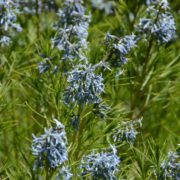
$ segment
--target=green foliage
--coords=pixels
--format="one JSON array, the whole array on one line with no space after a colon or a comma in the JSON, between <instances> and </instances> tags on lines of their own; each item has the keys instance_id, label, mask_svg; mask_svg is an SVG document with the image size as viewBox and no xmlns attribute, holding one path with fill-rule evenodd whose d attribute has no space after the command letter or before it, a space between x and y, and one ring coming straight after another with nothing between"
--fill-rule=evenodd
<instances>
[{"instance_id":1,"label":"green foliage","mask_svg":"<svg viewBox=\"0 0 180 180\"><path fill-rule=\"evenodd\" d=\"M160 46L154 41L138 42L137 47L128 54L128 62L122 68L102 69L98 70L104 78L105 90L102 95L103 103L110 107L107 111L104 119L100 118L93 113L95 109L93 105L86 106L80 113L80 121L78 131L73 127L71 121L74 110L73 108L68 108L63 102L63 94L66 87L68 86L67 79L63 72L63 65L54 75L49 71L43 74L38 73L38 63L42 61L40 54L52 58L52 62L58 64L62 54L56 49L52 49L50 40L56 34L52 29L52 24L56 23L57 19L55 12L47 12L33 16L29 15L17 15L24 30L14 37L9 47L0 47L0 162L0 179L45 179L45 172L40 170L39 172L33 171L34 158L31 151L32 133L39 135L43 134L43 129L52 125L52 115L61 121L65 128L68 141L68 149L69 159L67 163L70 167L73 175L73 179L79 179L78 170L81 160L84 155L88 154L94 149L100 149L107 148L113 141L112 137L113 133L113 129L122 127L124 121L136 120L143 117L142 128L139 128L137 137L133 146L126 143L117 144L118 155L121 161L118 179L157 179L153 173L153 167L160 171L160 164L170 149L175 150L179 142L180 130L180 70L180 43L179 39L180 35L180 18L179 13L180 2L174 0L169 3L176 23L177 35L175 41ZM87 54L89 62L93 64L97 63L104 59L106 53L104 45L104 38L107 32L120 37L120 38L134 31L134 26L138 24L139 19L144 16L146 7L143 1L117 0L113 15L108 15L98 10L92 10L88 0L85 4L88 10L92 11L92 22L90 23L88 41L90 50ZM115 78L118 69L124 72L117 78Z\"/></svg>"}]
</instances>

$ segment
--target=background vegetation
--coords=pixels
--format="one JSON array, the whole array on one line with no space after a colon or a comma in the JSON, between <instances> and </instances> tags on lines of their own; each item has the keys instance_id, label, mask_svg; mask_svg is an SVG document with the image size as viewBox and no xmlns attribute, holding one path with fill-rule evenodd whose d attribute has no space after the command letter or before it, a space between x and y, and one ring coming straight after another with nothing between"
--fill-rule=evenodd
<instances>
[{"instance_id":1,"label":"background vegetation","mask_svg":"<svg viewBox=\"0 0 180 180\"><path fill-rule=\"evenodd\" d=\"M134 120L143 117L142 126L138 128L138 134L133 147L126 144L120 144L118 147L118 154L121 160L120 167L119 179L156 179L153 174L152 167L156 167L166 157L169 150L175 151L179 142L180 130L180 63L179 59L180 55L180 43L179 39L180 33L180 1L173 0L169 2L176 23L177 35L176 39L172 42L160 46L153 42L149 49L149 42L143 43L139 43L137 48L132 50L128 57L128 62L121 69L123 73L117 78L115 78L117 67L111 71L99 69L104 77L105 91L102 96L104 102L110 107L107 111L106 117L102 119L96 116L92 113L93 107L87 106L82 113L82 128L78 131L71 126L71 111L62 101L64 89L68 84L65 77L62 75L63 71L58 71L54 76L49 72L40 75L37 66L42 60L41 56L50 57L56 61L60 59L61 55L57 49L52 49L51 40L54 36L56 32L52 29L52 25L57 22L58 18L53 10L31 15L26 15L18 14L18 20L24 30L14 37L12 43L7 47L0 47L0 179L33 179L37 178L36 174L33 170L34 158L31 151L32 133L39 135L43 133L45 127L50 127L52 123L52 114L64 124L68 140L69 164L73 174L77 173L77 167L81 160L82 156L89 153L94 149L104 148L108 146L109 138L114 127L120 127L125 120ZM90 24L88 40L90 50L88 54L88 61L93 64L97 63L104 58L106 51L104 44L104 38L107 32L120 37L132 33L141 16L143 18L146 7L143 1L139 0L134 1L124 0L120 0L116 2L113 14L107 15L102 11L92 8L89 1L85 2L86 9L91 11L92 15L92 19ZM57 1L57 6L61 7L62 3ZM74 175L74 180L78 177ZM135 15L132 19L131 14ZM41 175L43 180L43 172Z\"/></svg>"}]
</instances>

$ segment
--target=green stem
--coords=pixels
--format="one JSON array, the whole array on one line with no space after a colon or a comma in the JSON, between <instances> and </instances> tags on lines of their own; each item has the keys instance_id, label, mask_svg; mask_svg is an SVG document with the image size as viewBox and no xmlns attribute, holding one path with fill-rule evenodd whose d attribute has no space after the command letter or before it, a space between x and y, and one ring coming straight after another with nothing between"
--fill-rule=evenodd
<instances>
[{"instance_id":1,"label":"green stem","mask_svg":"<svg viewBox=\"0 0 180 180\"><path fill-rule=\"evenodd\" d=\"M13 137L13 141L15 150L15 158L17 161L19 156L18 155L18 150L17 146L18 148L17 141L18 134L17 131L17 125L15 125L15 127L13 129L13 133L14 133ZM14 100L14 95L13 90L10 90L10 97L13 103L11 104L13 104L12 107L12 113L11 118L14 122L16 119L16 114L15 116L16 112L15 114Z\"/></svg>"},{"instance_id":2,"label":"green stem","mask_svg":"<svg viewBox=\"0 0 180 180\"><path fill-rule=\"evenodd\" d=\"M144 90L142 91L139 90L141 89L136 89L136 91L134 92L135 89L133 87L132 90L133 92L132 93L134 94L134 98L132 98L131 110L130 115L131 113L131 119L133 119L133 115L134 115L133 113L136 107L136 105L139 99L142 101L140 102L145 102L143 101L147 98L146 97ZM145 57L142 65L144 66L142 74L139 79L140 79L140 83L138 84L142 85L147 71L148 65L150 58L150 53L152 48L153 42L153 37L151 36L150 38L149 45L147 49L147 53ZM143 106L141 110L140 111L141 113L137 116L141 115L145 112L146 108L146 106Z\"/></svg>"},{"instance_id":3,"label":"green stem","mask_svg":"<svg viewBox=\"0 0 180 180\"><path fill-rule=\"evenodd\" d=\"M142 85L144 81L145 75L146 77L146 73L148 69L148 64L150 59L150 55L153 44L153 35L151 34L149 38L149 44L147 48L147 53L144 59L143 64L144 68L143 69L142 75L140 77L140 85ZM141 99L141 102L144 102L147 98L147 97L144 90L142 91L141 92L138 88L136 92L137 93L134 93L134 88L132 89L134 94L135 94L133 99L133 102L131 106L131 118L133 118L133 111L134 111L136 106L137 100ZM147 107L146 103L142 103L144 104L137 117L141 116L146 111ZM158 20L160 14L161 8L160 6L158 9L158 13L154 21L154 24L156 24Z\"/></svg>"},{"instance_id":4,"label":"green stem","mask_svg":"<svg viewBox=\"0 0 180 180\"><path fill-rule=\"evenodd\" d=\"M49 180L49 170L47 162L46 163L46 174L45 179L48 180Z\"/></svg>"},{"instance_id":5,"label":"green stem","mask_svg":"<svg viewBox=\"0 0 180 180\"><path fill-rule=\"evenodd\" d=\"M73 155L73 159L75 157L77 160L78 158L78 153L79 143L80 145L79 140L81 129L81 115L83 110L82 105L82 103L80 103L78 107L78 111L77 115L79 119L78 130L75 130L73 136L73 141L72 146L74 151L74 147L73 147L76 143L77 145L77 149L75 151L75 155ZM73 151L71 151L70 156L72 155Z\"/></svg>"}]
</instances>

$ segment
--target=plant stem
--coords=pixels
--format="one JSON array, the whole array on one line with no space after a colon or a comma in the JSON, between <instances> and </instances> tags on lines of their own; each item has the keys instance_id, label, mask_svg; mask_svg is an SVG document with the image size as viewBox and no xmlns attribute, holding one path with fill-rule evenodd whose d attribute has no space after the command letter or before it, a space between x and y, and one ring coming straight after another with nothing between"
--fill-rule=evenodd
<instances>
[{"instance_id":1,"label":"plant stem","mask_svg":"<svg viewBox=\"0 0 180 180\"><path fill-rule=\"evenodd\" d=\"M46 175L45 179L48 180L49 180L49 170L47 169L49 169L46 161Z\"/></svg>"}]
</instances>

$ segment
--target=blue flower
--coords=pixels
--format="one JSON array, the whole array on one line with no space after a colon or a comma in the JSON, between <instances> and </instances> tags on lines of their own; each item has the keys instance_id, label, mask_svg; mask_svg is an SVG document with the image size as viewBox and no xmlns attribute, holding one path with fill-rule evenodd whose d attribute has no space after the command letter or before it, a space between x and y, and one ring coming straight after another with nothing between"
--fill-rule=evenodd
<instances>
[{"instance_id":1,"label":"blue flower","mask_svg":"<svg viewBox=\"0 0 180 180\"><path fill-rule=\"evenodd\" d=\"M1 0L0 3L0 29L3 34L0 35L0 44L1 42L2 46L7 45L9 45L10 41L10 34L13 34L13 30L15 30L17 32L21 32L22 30L21 26L20 25L15 22L17 22L17 18L16 15L18 12L17 5L14 1L10 0Z\"/></svg>"},{"instance_id":2,"label":"blue flower","mask_svg":"<svg viewBox=\"0 0 180 180\"><path fill-rule=\"evenodd\" d=\"M64 166L60 168L58 175L56 179L59 180L68 180L72 179L72 175L73 176L71 172L70 171L69 167L68 166Z\"/></svg>"},{"instance_id":3,"label":"blue flower","mask_svg":"<svg viewBox=\"0 0 180 180\"><path fill-rule=\"evenodd\" d=\"M42 62L38 63L38 69L40 74L44 73L46 71L50 68L50 64L47 59L46 61L45 59L45 62Z\"/></svg>"},{"instance_id":4,"label":"blue flower","mask_svg":"<svg viewBox=\"0 0 180 180\"><path fill-rule=\"evenodd\" d=\"M176 179L178 180L180 177L180 165L179 156L175 151L175 153L171 151L169 151L168 154L167 158L161 163L161 168L162 178L164 179L173 178L171 179Z\"/></svg>"},{"instance_id":5,"label":"blue flower","mask_svg":"<svg viewBox=\"0 0 180 180\"><path fill-rule=\"evenodd\" d=\"M115 4L113 1L107 1L107 2L103 0L91 0L92 7L99 10L106 12L104 13L108 15L113 13L113 9Z\"/></svg>"},{"instance_id":6,"label":"blue flower","mask_svg":"<svg viewBox=\"0 0 180 180\"><path fill-rule=\"evenodd\" d=\"M17 16L16 18L16 13L18 12L17 8L17 4L10 0L4 0L0 1L1 8L1 12L0 17L1 17L0 21L1 29L5 31L7 31L11 28L13 28L18 32L20 32L22 30L19 24L16 24Z\"/></svg>"},{"instance_id":7,"label":"blue flower","mask_svg":"<svg viewBox=\"0 0 180 180\"><path fill-rule=\"evenodd\" d=\"M33 0L30 1L26 0L17 0L18 2L18 8L20 9L21 13L35 15L33 14L39 13L39 14L41 13L43 4L42 5L42 0L37 0L39 1Z\"/></svg>"},{"instance_id":8,"label":"blue flower","mask_svg":"<svg viewBox=\"0 0 180 180\"><path fill-rule=\"evenodd\" d=\"M120 142L127 141L129 143L134 143L134 142L136 138L137 132L133 127L132 125L130 128L127 128L123 130L119 130L113 135L114 141L115 142Z\"/></svg>"},{"instance_id":9,"label":"blue flower","mask_svg":"<svg viewBox=\"0 0 180 180\"><path fill-rule=\"evenodd\" d=\"M32 152L36 159L34 166L34 169L45 166L46 162L50 168L56 168L68 159L67 155L67 151L66 147L67 143L66 133L65 132L64 127L58 120L54 119L56 126L49 129L46 129L44 130L44 134L39 137L35 137L37 136L33 135L32 149Z\"/></svg>"},{"instance_id":10,"label":"blue flower","mask_svg":"<svg viewBox=\"0 0 180 180\"><path fill-rule=\"evenodd\" d=\"M39 1L35 0L30 0L32 1L26 0L16 0L18 4L18 8L20 9L21 13L27 14L34 15L37 13L39 14L46 10L55 10L56 12L57 8L56 5L55 0L37 0Z\"/></svg>"},{"instance_id":11,"label":"blue flower","mask_svg":"<svg viewBox=\"0 0 180 180\"><path fill-rule=\"evenodd\" d=\"M118 37L111 35L108 33L105 38L107 49L110 49L110 53L111 55L110 59L111 61L111 65L115 67L120 66L123 64L125 64L127 62L127 58L125 56L129 53L132 48L136 46L136 36L134 34L125 36L121 39L118 38Z\"/></svg>"},{"instance_id":12,"label":"blue flower","mask_svg":"<svg viewBox=\"0 0 180 180\"><path fill-rule=\"evenodd\" d=\"M169 13L165 13L167 14L161 14L158 21L157 20L156 26L155 24L153 30L152 28L152 33L155 35L158 40L158 42L162 44L162 43L166 43L172 40L176 37L176 29L174 20L173 16Z\"/></svg>"},{"instance_id":13,"label":"blue flower","mask_svg":"<svg viewBox=\"0 0 180 180\"><path fill-rule=\"evenodd\" d=\"M154 3L158 0L146 0L146 4L149 5L152 3Z\"/></svg>"},{"instance_id":14,"label":"blue flower","mask_svg":"<svg viewBox=\"0 0 180 180\"><path fill-rule=\"evenodd\" d=\"M108 110L110 110L110 107L108 105L100 103L95 103L93 108L93 112L94 114L102 119L105 119L107 115Z\"/></svg>"},{"instance_id":15,"label":"blue flower","mask_svg":"<svg viewBox=\"0 0 180 180\"><path fill-rule=\"evenodd\" d=\"M7 46L8 46L10 42L10 38L7 36L2 36L0 40L0 43L2 47Z\"/></svg>"},{"instance_id":16,"label":"blue flower","mask_svg":"<svg viewBox=\"0 0 180 180\"><path fill-rule=\"evenodd\" d=\"M64 103L68 105L73 104L77 105L76 104L84 106L85 103L92 104L99 103L102 101L101 100L100 96L103 91L104 93L104 88L103 79L101 75L96 75L95 73L95 69L101 65L99 64L93 66L89 65L80 65L78 66L70 72L67 80L69 84L69 85L66 89L64 95Z\"/></svg>"},{"instance_id":17,"label":"blue flower","mask_svg":"<svg viewBox=\"0 0 180 180\"><path fill-rule=\"evenodd\" d=\"M148 1L147 4L148 4L147 13L145 18L141 18L139 23L137 27L137 32L138 30L141 34L145 34L145 37L151 35L153 35L157 40L159 44L161 44L169 42L176 38L176 31L175 22L173 17L169 10L169 4L167 0L157 0L155 1Z\"/></svg>"},{"instance_id":18,"label":"blue flower","mask_svg":"<svg viewBox=\"0 0 180 180\"><path fill-rule=\"evenodd\" d=\"M82 0L71 1L73 0L67 0L64 2L64 6L63 10L59 10L57 14L59 18L59 21L55 27L54 27L57 31L56 36L52 39L52 43L53 47L57 47L62 53L62 58L60 58L64 61L73 61L77 60L81 62L82 61L86 60L83 55L83 51L88 47L87 43L88 31L90 16L85 15L85 9L82 4Z\"/></svg>"},{"instance_id":19,"label":"blue flower","mask_svg":"<svg viewBox=\"0 0 180 180\"><path fill-rule=\"evenodd\" d=\"M169 4L167 0L146 0L146 4L149 6L159 6L160 8L165 10L169 9Z\"/></svg>"},{"instance_id":20,"label":"blue flower","mask_svg":"<svg viewBox=\"0 0 180 180\"><path fill-rule=\"evenodd\" d=\"M82 176L90 174L88 175L90 175L92 179L103 179L114 180L118 179L116 176L116 175L119 171L118 165L119 167L120 160L116 153L118 152L114 146L111 146L111 150L109 153L108 151L104 152L95 153L95 151L92 151L92 153L88 155L83 157L81 163L80 167L82 172Z\"/></svg>"},{"instance_id":21,"label":"blue flower","mask_svg":"<svg viewBox=\"0 0 180 180\"><path fill-rule=\"evenodd\" d=\"M124 123L124 126L122 123L122 128L120 129L116 129L114 134L113 135L114 142L120 142L120 143L124 142L124 141L129 143L132 144L133 144L135 140L138 133L136 130L136 127L139 126L141 127L142 125L142 119L139 119L139 120L127 122L128 123Z\"/></svg>"},{"instance_id":22,"label":"blue flower","mask_svg":"<svg viewBox=\"0 0 180 180\"><path fill-rule=\"evenodd\" d=\"M38 63L37 69L38 69L40 74L42 74L46 72L47 71L48 71L53 74L53 73L57 72L58 68L57 64L54 63L56 63L52 57L50 56L47 57L43 54L38 55L42 58L42 61Z\"/></svg>"}]
</instances>

